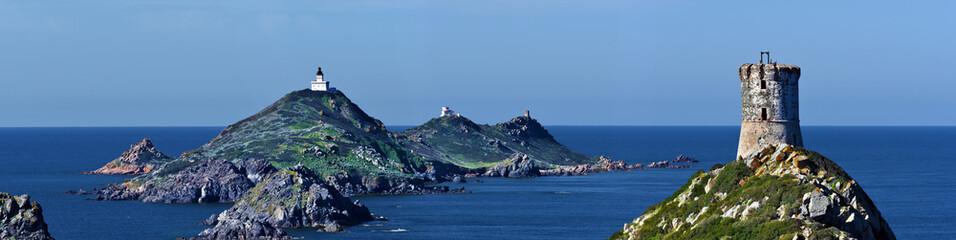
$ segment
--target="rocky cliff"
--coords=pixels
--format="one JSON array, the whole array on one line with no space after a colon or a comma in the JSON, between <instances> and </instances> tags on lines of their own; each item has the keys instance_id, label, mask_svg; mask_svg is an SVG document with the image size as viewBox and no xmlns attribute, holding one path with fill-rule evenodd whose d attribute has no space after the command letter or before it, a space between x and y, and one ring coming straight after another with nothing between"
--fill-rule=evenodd
<instances>
[{"instance_id":1,"label":"rocky cliff","mask_svg":"<svg viewBox=\"0 0 956 240\"><path fill-rule=\"evenodd\" d=\"M732 239L896 239L892 231L862 187L835 163L817 153L799 147L767 145L760 151L722 166L716 166L708 172L700 171L668 199L648 208L642 216L629 223L619 232L612 235L611 239L723 239L728 237Z\"/></svg>"},{"instance_id":2,"label":"rocky cliff","mask_svg":"<svg viewBox=\"0 0 956 240\"><path fill-rule=\"evenodd\" d=\"M120 155L121 156L108 163L104 166L96 170L89 172L83 174L104 174L127 175L136 175L148 173L157 167L170 161L174 160L174 158L167 156L155 148L149 138L146 138L129 147L131 148Z\"/></svg>"},{"instance_id":3,"label":"rocky cliff","mask_svg":"<svg viewBox=\"0 0 956 240\"><path fill-rule=\"evenodd\" d=\"M0 192L0 239L52 240L47 229L47 226L43 219L42 210L41 206L34 201L30 201L29 195L13 196L7 193Z\"/></svg>"},{"instance_id":4,"label":"rocky cliff","mask_svg":"<svg viewBox=\"0 0 956 240\"><path fill-rule=\"evenodd\" d=\"M424 160L396 142L380 121L369 116L340 91L328 92L301 90L290 93L254 115L227 127L216 137L198 149L190 151L146 174L96 192L102 194L102 199L118 200L122 199L165 202L235 201L256 184L255 180L241 180L242 176L250 176L241 162L248 159L265 162L279 169L301 164L315 171L319 176L338 178L336 182L351 183L375 183L375 186L343 185L342 192L346 194L385 193L408 193L441 192L443 188L428 187L423 184L437 179L435 169L443 169L442 163Z\"/></svg>"},{"instance_id":5,"label":"rocky cliff","mask_svg":"<svg viewBox=\"0 0 956 240\"><path fill-rule=\"evenodd\" d=\"M526 116L518 117L506 122L493 125L479 125L464 117L460 116L449 115L432 119L422 125L408 130L398 135L401 142L415 153L427 159L449 162L462 167L472 169L499 165L510 158L515 154L521 154L535 160L540 167L547 168L595 163L600 160L596 157L588 156L574 151L556 141L550 133L536 120Z\"/></svg>"},{"instance_id":6,"label":"rocky cliff","mask_svg":"<svg viewBox=\"0 0 956 240\"><path fill-rule=\"evenodd\" d=\"M281 170L271 175L253 188L239 201L234 206L218 215L214 215L204 223L216 226L201 233L197 238L204 239L238 238L237 236L248 238L284 238L285 236L279 228L320 227L327 231L337 231L341 225L353 225L373 219L368 209L360 203L342 195L311 170L301 165Z\"/></svg>"}]
</instances>

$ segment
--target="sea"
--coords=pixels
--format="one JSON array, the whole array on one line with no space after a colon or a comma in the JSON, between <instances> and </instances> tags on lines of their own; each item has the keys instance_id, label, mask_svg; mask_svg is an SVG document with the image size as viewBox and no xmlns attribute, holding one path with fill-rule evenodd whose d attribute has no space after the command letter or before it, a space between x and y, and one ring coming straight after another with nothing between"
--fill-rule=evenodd
<instances>
[{"instance_id":1,"label":"sea","mask_svg":"<svg viewBox=\"0 0 956 240\"><path fill-rule=\"evenodd\" d=\"M404 195L398 196L354 196L377 215L385 216L390 220L369 222L363 225L346 227L344 233L324 233L308 228L286 230L290 235L313 239L605 239L642 214L648 207L669 197L697 171L734 160L739 130L738 126L547 126L548 131L560 142L577 151L591 155L604 155L631 163L643 163L672 159L681 154L701 160L688 169L652 169L624 172L597 173L586 176L547 177L511 179L493 178L469 179L469 183L443 184L470 190L470 194ZM67 128L0 128L0 191L16 194L28 194L43 207L43 214L52 236L58 239L168 239L194 236L206 228L197 223L232 206L228 204L175 204L87 200L92 196L64 194L68 190L89 189L123 181L127 176L81 175L108 163L142 138L151 138L158 149L173 157L198 147L217 135L223 127L73 127ZM861 184L899 239L952 239L956 234L956 154L956 127L879 127L803 126L805 146L832 159ZM391 130L402 131L409 126L391 126Z\"/></svg>"}]
</instances>

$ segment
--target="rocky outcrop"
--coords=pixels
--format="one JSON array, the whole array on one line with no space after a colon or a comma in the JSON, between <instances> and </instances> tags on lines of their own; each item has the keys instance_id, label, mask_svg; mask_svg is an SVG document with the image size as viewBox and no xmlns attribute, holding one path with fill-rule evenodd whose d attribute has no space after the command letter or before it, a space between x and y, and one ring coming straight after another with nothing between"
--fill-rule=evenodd
<instances>
[{"instance_id":1,"label":"rocky outcrop","mask_svg":"<svg viewBox=\"0 0 956 240\"><path fill-rule=\"evenodd\" d=\"M41 206L34 201L30 201L29 195L13 196L7 193L0 192L0 239L52 240L47 229L47 225L44 221Z\"/></svg>"},{"instance_id":2,"label":"rocky outcrop","mask_svg":"<svg viewBox=\"0 0 956 240\"><path fill-rule=\"evenodd\" d=\"M404 146L411 149L413 153L426 159L445 162L473 170L500 163L518 153L528 156L543 166L566 166L597 163L598 158L576 152L557 142L549 132L535 119L525 116L517 117L506 122L493 125L483 124L476 124L466 117L451 115L432 119L422 125L395 135L396 139Z\"/></svg>"},{"instance_id":3,"label":"rocky outcrop","mask_svg":"<svg viewBox=\"0 0 956 240\"><path fill-rule=\"evenodd\" d=\"M689 157L682 155L678 155L675 159L670 161L670 162L677 163L695 163L699 162L697 159Z\"/></svg>"},{"instance_id":4,"label":"rocky outcrop","mask_svg":"<svg viewBox=\"0 0 956 240\"><path fill-rule=\"evenodd\" d=\"M249 191L247 195L229 209L205 222L216 226L201 233L198 238L208 238L213 239L236 235L237 236L264 238L283 238L281 231L271 229L276 228L287 228L312 227L333 230L338 229L340 225L355 225L365 221L372 221L373 217L367 208L358 201L353 201L325 182L311 170L300 165L276 172Z\"/></svg>"},{"instance_id":5,"label":"rocky outcrop","mask_svg":"<svg viewBox=\"0 0 956 240\"><path fill-rule=\"evenodd\" d=\"M375 176L358 176L341 173L326 178L327 183L347 196L373 194L391 195L406 194L428 194L451 193L471 193L463 188L452 189L447 186L430 186L421 178L390 178Z\"/></svg>"},{"instance_id":6,"label":"rocky outcrop","mask_svg":"<svg viewBox=\"0 0 956 240\"><path fill-rule=\"evenodd\" d=\"M673 195L659 204L649 207L642 216L625 225L621 231L612 235L611 239L807 239L895 239L895 235L874 204L857 182L832 161L818 154L799 147L767 145L760 151L722 166L716 166L709 172L700 171Z\"/></svg>"},{"instance_id":7,"label":"rocky outcrop","mask_svg":"<svg viewBox=\"0 0 956 240\"><path fill-rule=\"evenodd\" d=\"M481 176L486 177L507 177L511 178L528 177L533 177L540 176L539 170L535 165L535 161L526 155L518 153L515 153L508 159L502 163L494 166L488 167L486 170Z\"/></svg>"},{"instance_id":8,"label":"rocky outcrop","mask_svg":"<svg viewBox=\"0 0 956 240\"><path fill-rule=\"evenodd\" d=\"M98 195L97 200L137 200L147 202L155 202L176 203L231 202L239 200L246 192L266 176L277 170L271 165L261 160L247 159L237 164L224 160L206 160L165 177L163 181L150 181L149 179L135 178L122 183L113 185L101 190L90 192Z\"/></svg>"},{"instance_id":9,"label":"rocky outcrop","mask_svg":"<svg viewBox=\"0 0 956 240\"><path fill-rule=\"evenodd\" d=\"M542 170L540 171L541 175L548 176L564 176L587 175L591 173L614 171L630 171L644 168L643 164L628 165L623 161L619 160L615 161L605 156L600 156L598 162L594 164L585 164L573 166L561 166L550 169Z\"/></svg>"},{"instance_id":10,"label":"rocky outcrop","mask_svg":"<svg viewBox=\"0 0 956 240\"><path fill-rule=\"evenodd\" d=\"M89 172L84 172L84 174L101 174L124 175L136 175L148 173L164 163L174 160L174 158L167 156L155 148L149 138L146 138L131 146L130 149L121 154L121 156L108 163L104 166L96 170Z\"/></svg>"}]
</instances>

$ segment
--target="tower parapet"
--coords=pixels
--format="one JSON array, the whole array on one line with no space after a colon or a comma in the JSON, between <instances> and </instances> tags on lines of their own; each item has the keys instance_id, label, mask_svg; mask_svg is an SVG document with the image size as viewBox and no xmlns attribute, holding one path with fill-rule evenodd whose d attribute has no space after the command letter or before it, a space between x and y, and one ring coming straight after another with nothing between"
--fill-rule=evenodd
<instances>
[{"instance_id":1,"label":"tower parapet","mask_svg":"<svg viewBox=\"0 0 956 240\"><path fill-rule=\"evenodd\" d=\"M764 64L761 54L761 61L756 64L748 63L739 67L739 75L741 82L742 123L737 153L737 157L744 157L760 149L766 144L775 144L784 143L797 146L803 145L799 122L798 82L800 75L800 68L794 65L788 65L773 63ZM769 62L769 52L762 52L767 53Z\"/></svg>"}]
</instances>

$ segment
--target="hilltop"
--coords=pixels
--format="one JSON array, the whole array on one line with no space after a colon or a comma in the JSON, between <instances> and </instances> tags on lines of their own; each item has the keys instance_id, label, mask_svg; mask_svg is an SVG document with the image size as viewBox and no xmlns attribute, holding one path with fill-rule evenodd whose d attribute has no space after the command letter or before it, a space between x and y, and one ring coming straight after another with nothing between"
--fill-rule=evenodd
<instances>
[{"instance_id":1,"label":"hilltop","mask_svg":"<svg viewBox=\"0 0 956 240\"><path fill-rule=\"evenodd\" d=\"M625 225L621 231L612 235L611 239L842 239L896 239L892 231L862 187L835 163L819 154L799 147L766 145L763 149L745 158L740 158L725 165L716 165L709 172L699 171L683 186L669 198L648 208L642 216Z\"/></svg>"}]
</instances>

